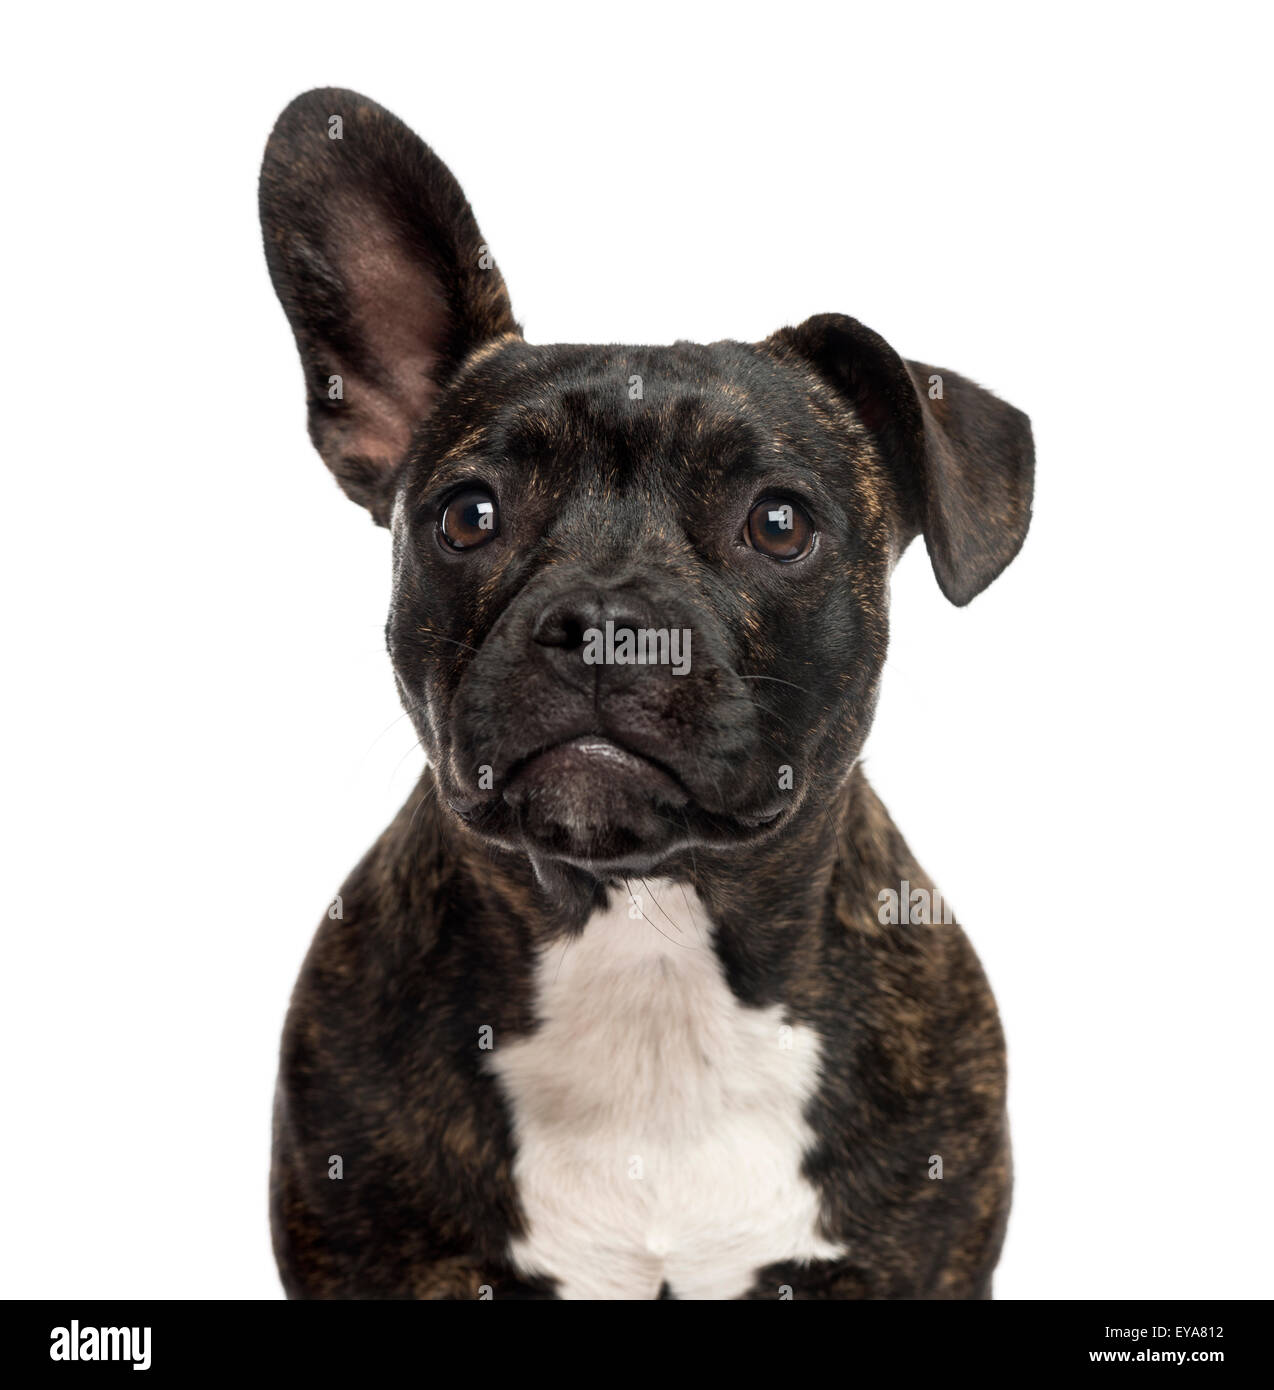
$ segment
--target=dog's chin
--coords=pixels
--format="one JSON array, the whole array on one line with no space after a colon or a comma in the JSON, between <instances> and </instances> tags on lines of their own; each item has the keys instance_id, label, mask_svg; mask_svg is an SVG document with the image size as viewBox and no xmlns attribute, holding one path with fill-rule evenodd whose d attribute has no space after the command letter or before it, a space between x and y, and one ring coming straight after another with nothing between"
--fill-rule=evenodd
<instances>
[{"instance_id":1,"label":"dog's chin","mask_svg":"<svg viewBox=\"0 0 1274 1390\"><path fill-rule=\"evenodd\" d=\"M651 871L690 837L684 812L691 798L670 771L604 738L587 736L562 743L532 757L514 769L503 790L502 801L513 813L519 835L532 858L549 858L600 874Z\"/></svg>"}]
</instances>

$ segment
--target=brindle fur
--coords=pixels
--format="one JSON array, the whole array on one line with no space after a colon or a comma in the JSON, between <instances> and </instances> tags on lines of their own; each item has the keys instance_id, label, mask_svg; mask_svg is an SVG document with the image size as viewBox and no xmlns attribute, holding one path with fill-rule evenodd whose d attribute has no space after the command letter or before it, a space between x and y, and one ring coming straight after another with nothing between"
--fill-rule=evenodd
<instances>
[{"instance_id":1,"label":"brindle fur","mask_svg":"<svg viewBox=\"0 0 1274 1390\"><path fill-rule=\"evenodd\" d=\"M524 858L489 850L439 809L428 772L397 818L341 889L343 920L324 920L301 974L285 1032L276 1115L272 1202L276 1250L288 1296L325 1298L476 1298L485 1283L497 1297L551 1295L520 1280L504 1261L508 1238L520 1229L507 1116L476 1043L482 1025L492 1027L496 1047L534 1027L529 982L535 947L581 925L587 912L549 910ZM824 1196L827 1235L852 1247L854 1258L834 1265L766 1269L750 1296L776 1299L783 1284L798 1298L973 1298L987 1296L1005 1228L1010 1186L1003 1042L994 1002L973 951L960 927L881 926L877 919L879 885L931 886L860 772L853 773L830 817L814 808L790 834L763 848L742 892L730 855L699 851L687 876L710 909L731 987L749 1004L785 1003L791 1021L809 1023L824 1036L824 1079L811 1120L821 1139L806 1168ZM928 1156L943 1155L944 1180L927 1179ZM344 1179L327 1178L332 1153L343 1157Z\"/></svg>"},{"instance_id":2,"label":"brindle fur","mask_svg":"<svg viewBox=\"0 0 1274 1390\"><path fill-rule=\"evenodd\" d=\"M804 1166L822 1197L824 1234L853 1252L842 1262L759 1270L754 1298L988 1298L1011 1193L1003 1035L982 969L958 925L881 926L880 890L931 886L856 764L872 718L888 638L888 576L907 542L922 532L947 597L964 604L1013 559L1029 521L1033 455L1027 417L949 371L940 400L925 391L935 369L903 359L855 320L827 314L759 343L653 348L534 347L522 341L497 270L475 271L482 235L446 167L389 113L351 92L319 91L297 99L275 127L261 181L267 257L305 363L313 438L342 486L384 524L395 511L395 591L386 634L401 692L430 758L419 788L341 889L342 917L323 921L298 982L285 1030L275 1116L272 1215L276 1254L289 1297L343 1298L553 1297L552 1283L524 1280L506 1264L509 1239L522 1230L508 1114L477 1039L489 1027L496 1048L536 1028L531 973L542 949L566 950L593 908L652 874L695 888L708 911L729 986L744 1005L777 1005L823 1038L822 1081L807 1114L817 1141ZM498 792L502 778L532 752L592 729L593 711L525 655L527 624L571 576L598 565L627 570L655 611L685 615L695 628L695 669L683 680L657 673L610 699L638 750L675 766L696 795L684 836L650 865L595 874L521 847ZM760 480L777 477L817 499L823 521L819 563L789 570L737 555L716 519ZM459 567L432 545L436 500L449 481L477 475L513 499L513 541ZM730 820L739 809L761 816L781 765L795 769L795 788L772 823ZM495 792L473 791L477 765L494 767ZM348 388L335 404L325 388L336 371ZM332 113L344 117L343 141L326 139ZM943 1180L928 1178L931 1154L943 1156ZM644 379L640 402L624 389L634 374ZM329 1156L341 1155L343 1178L329 1179Z\"/></svg>"}]
</instances>

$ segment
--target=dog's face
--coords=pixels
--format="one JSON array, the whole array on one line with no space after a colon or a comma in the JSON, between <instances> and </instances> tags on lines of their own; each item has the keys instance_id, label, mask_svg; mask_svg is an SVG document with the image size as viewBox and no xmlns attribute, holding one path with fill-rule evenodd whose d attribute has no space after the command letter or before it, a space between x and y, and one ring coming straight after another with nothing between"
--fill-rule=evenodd
<instances>
[{"instance_id":1,"label":"dog's face","mask_svg":"<svg viewBox=\"0 0 1274 1390\"><path fill-rule=\"evenodd\" d=\"M775 834L809 802L822 806L855 760L869 726L886 646L889 573L909 541L923 532L943 591L964 604L1017 553L1029 519L1033 449L1025 416L954 374L903 361L877 335L845 316L825 315L759 343L659 348L531 346L522 339L502 281L461 192L443 165L396 118L354 93L321 90L297 99L281 117L267 151L261 197L269 267L297 338L307 376L312 437L344 488L393 531L395 577L387 637L401 693L439 780L440 798L478 833L505 847L606 875L650 871L699 846L733 848Z\"/></svg>"},{"instance_id":2,"label":"dog's face","mask_svg":"<svg viewBox=\"0 0 1274 1390\"><path fill-rule=\"evenodd\" d=\"M772 831L796 808L817 767L843 767L867 720L885 645L885 594L892 544L882 470L863 431L812 396L814 384L760 351L736 345L655 349L541 348L510 337L464 373L401 473L393 510L397 573L388 636L400 685L426 739L448 802L476 828L508 844L600 869L647 870L687 843L740 842ZM643 662L605 661L608 622L615 656L626 632Z\"/></svg>"}]
</instances>

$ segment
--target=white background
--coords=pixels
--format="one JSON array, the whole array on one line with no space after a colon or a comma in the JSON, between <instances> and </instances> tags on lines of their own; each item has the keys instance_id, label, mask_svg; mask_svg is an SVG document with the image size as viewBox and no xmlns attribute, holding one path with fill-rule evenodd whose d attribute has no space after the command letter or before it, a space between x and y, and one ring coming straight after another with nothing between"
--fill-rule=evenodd
<instances>
[{"instance_id":1,"label":"white background","mask_svg":"<svg viewBox=\"0 0 1274 1390\"><path fill-rule=\"evenodd\" d=\"M389 540L337 491L305 437L301 373L259 249L254 180L274 116L300 90L329 83L363 90L411 123L448 161L470 196L532 342L754 338L820 310L853 313L910 355L974 376L1032 415L1039 455L1035 521L1022 557L966 611L946 605L917 546L897 572L892 655L867 767L899 825L966 923L998 993L1009 1041L1018 1189L996 1293L1004 1297L1270 1296L1268 697L1270 286L1268 40L1255 7L991 6L508 5L338 5L93 8L10 18L5 110L4 738L3 1163L0 1293L21 1297L277 1297L265 1212L270 1106L278 1032L295 972L330 895L410 791L420 763L382 651Z\"/></svg>"}]
</instances>

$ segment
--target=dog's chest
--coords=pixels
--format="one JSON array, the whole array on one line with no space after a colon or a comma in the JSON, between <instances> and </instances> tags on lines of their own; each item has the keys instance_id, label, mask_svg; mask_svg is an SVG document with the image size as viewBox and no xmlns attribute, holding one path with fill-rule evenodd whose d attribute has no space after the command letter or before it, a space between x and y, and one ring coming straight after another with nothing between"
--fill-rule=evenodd
<instances>
[{"instance_id":1,"label":"dog's chest","mask_svg":"<svg viewBox=\"0 0 1274 1390\"><path fill-rule=\"evenodd\" d=\"M803 1111L818 1082L819 1041L805 1026L786 1024L780 1007L746 1008L731 993L711 943L706 912L691 892L671 884L639 885L635 904L614 893L609 910L595 915L580 938L547 950L538 964L536 1033L493 1051L491 1060L511 1111L516 1151L514 1177L526 1221L526 1232L512 1243L512 1259L522 1272L552 1276L565 1298L655 1298L665 1283L678 1298L731 1298L749 1290L760 1267L779 1260L833 1258L842 1253L818 1234L818 1196L800 1170L813 1138Z\"/></svg>"}]
</instances>

